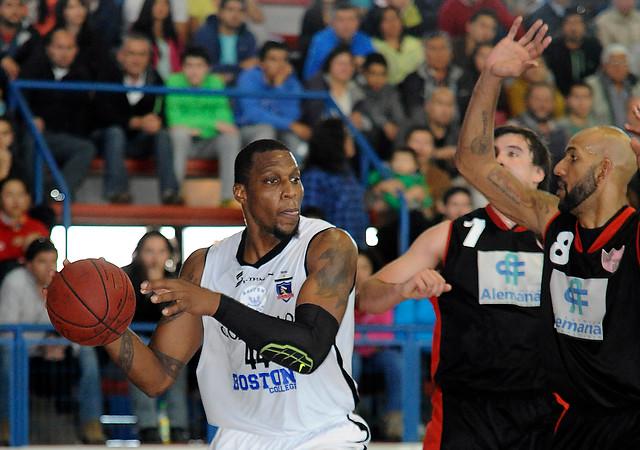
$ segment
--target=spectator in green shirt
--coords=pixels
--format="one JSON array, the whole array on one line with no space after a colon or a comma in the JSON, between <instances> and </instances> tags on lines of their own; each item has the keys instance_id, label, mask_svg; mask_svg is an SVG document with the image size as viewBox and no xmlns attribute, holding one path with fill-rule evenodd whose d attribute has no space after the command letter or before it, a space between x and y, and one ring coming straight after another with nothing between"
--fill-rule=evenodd
<instances>
[{"instance_id":1,"label":"spectator in green shirt","mask_svg":"<svg viewBox=\"0 0 640 450\"><path fill-rule=\"evenodd\" d=\"M174 165L178 182L184 181L186 161L189 158L202 159L219 158L219 174L221 181L221 199L224 205L233 199L233 175L235 159L240 150L240 137L228 99L224 96L181 94L168 94L166 98L166 118L174 148ZM167 79L166 86L173 88L194 88L212 90L224 89L225 85L221 77L209 72L211 63L207 51L201 47L191 47L185 50L181 59L182 72L173 74Z\"/></svg>"}]
</instances>

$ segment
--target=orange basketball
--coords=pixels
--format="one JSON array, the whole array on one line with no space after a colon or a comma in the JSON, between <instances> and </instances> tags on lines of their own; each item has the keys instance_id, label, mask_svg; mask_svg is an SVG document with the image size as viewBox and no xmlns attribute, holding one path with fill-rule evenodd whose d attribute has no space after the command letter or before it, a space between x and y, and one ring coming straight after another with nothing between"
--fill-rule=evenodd
<instances>
[{"instance_id":1,"label":"orange basketball","mask_svg":"<svg viewBox=\"0 0 640 450\"><path fill-rule=\"evenodd\" d=\"M101 258L80 260L69 264L54 276L48 290L46 305L51 322L57 331L64 337L72 342L88 346L95 346L108 344L122 335L132 321L136 305L135 293L131 281L122 269Z\"/></svg>"}]
</instances>

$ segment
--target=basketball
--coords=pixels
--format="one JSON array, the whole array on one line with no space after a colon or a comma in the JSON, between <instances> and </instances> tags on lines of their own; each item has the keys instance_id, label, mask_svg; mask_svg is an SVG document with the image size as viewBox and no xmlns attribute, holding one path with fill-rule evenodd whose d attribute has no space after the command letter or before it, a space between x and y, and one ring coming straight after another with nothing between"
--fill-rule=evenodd
<instances>
[{"instance_id":1,"label":"basketball","mask_svg":"<svg viewBox=\"0 0 640 450\"><path fill-rule=\"evenodd\" d=\"M132 321L136 305L135 293L131 281L122 269L102 259L84 259L66 265L53 279L49 286L46 301L47 310L52 324L61 335L72 342L88 346L106 345L121 336Z\"/></svg>"}]
</instances>

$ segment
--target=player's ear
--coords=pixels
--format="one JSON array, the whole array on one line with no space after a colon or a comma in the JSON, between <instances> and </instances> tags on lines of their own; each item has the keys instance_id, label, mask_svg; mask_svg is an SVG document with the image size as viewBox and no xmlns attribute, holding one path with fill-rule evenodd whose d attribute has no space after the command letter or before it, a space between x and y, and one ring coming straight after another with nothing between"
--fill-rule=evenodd
<instances>
[{"instance_id":1,"label":"player's ear","mask_svg":"<svg viewBox=\"0 0 640 450\"><path fill-rule=\"evenodd\" d=\"M233 187L233 191L235 200L243 206L246 202L247 197L246 188L243 184L236 183Z\"/></svg>"},{"instance_id":2,"label":"player's ear","mask_svg":"<svg viewBox=\"0 0 640 450\"><path fill-rule=\"evenodd\" d=\"M533 179L533 181L537 184L541 183L544 179L545 178L545 174L544 170L540 167L539 166L535 166L535 171Z\"/></svg>"},{"instance_id":3,"label":"player's ear","mask_svg":"<svg viewBox=\"0 0 640 450\"><path fill-rule=\"evenodd\" d=\"M603 160L596 166L594 176L595 179L598 184L604 180L612 170L612 161L608 158L603 158Z\"/></svg>"}]
</instances>

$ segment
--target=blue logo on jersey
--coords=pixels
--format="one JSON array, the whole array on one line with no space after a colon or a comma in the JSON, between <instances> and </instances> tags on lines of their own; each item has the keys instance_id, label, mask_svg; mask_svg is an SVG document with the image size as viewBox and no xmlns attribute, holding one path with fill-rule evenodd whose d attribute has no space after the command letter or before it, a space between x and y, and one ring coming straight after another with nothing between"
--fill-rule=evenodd
<instances>
[{"instance_id":1,"label":"blue logo on jersey","mask_svg":"<svg viewBox=\"0 0 640 450\"><path fill-rule=\"evenodd\" d=\"M292 292L292 285L291 281L284 280L276 282L276 287L277 299L287 302L294 296Z\"/></svg>"},{"instance_id":2,"label":"blue logo on jersey","mask_svg":"<svg viewBox=\"0 0 640 450\"><path fill-rule=\"evenodd\" d=\"M524 271L520 271L519 268L524 265L524 261L519 261L517 255L514 253L507 253L503 261L499 261L496 265L496 270L498 274L505 276L505 282L512 285L517 286L518 277L526 275Z\"/></svg>"},{"instance_id":3,"label":"blue logo on jersey","mask_svg":"<svg viewBox=\"0 0 640 450\"><path fill-rule=\"evenodd\" d=\"M232 374L233 378L233 389L237 391L244 391L267 390L272 394L289 391L297 389L295 374L291 369L280 368L267 372L252 373L247 375L241 374Z\"/></svg>"},{"instance_id":4,"label":"blue logo on jersey","mask_svg":"<svg viewBox=\"0 0 640 450\"><path fill-rule=\"evenodd\" d=\"M582 289L582 282L578 279L573 279L570 283L569 288L565 292L564 297L567 302L571 303L570 313L575 313L576 305L578 308L578 314L582 315L583 313L582 306L588 306L587 300L582 300L582 295L587 296L589 292L585 289Z\"/></svg>"}]
</instances>

